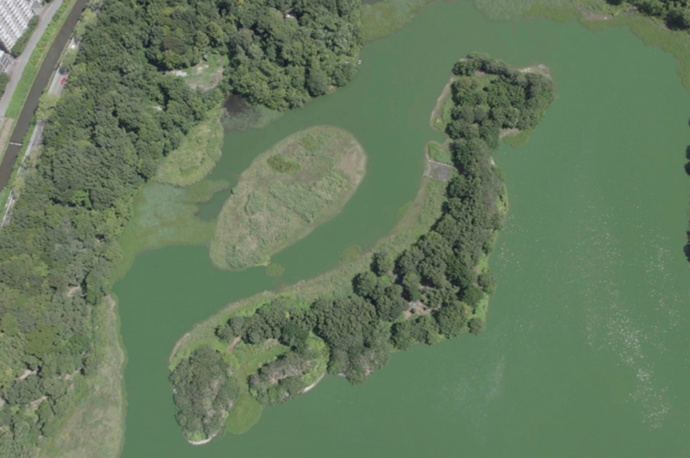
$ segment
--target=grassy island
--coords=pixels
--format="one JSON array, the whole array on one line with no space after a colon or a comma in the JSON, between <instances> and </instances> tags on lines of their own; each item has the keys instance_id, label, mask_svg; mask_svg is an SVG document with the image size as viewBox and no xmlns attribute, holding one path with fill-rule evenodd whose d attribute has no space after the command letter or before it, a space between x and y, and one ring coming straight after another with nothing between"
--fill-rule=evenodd
<instances>
[{"instance_id":1,"label":"grassy island","mask_svg":"<svg viewBox=\"0 0 690 458\"><path fill-rule=\"evenodd\" d=\"M386 364L390 351L403 350L417 343L431 344L467 333L478 334L484 330L488 297L496 286L486 263L507 208L504 183L490 156L504 132L528 132L536 126L555 96L551 78L539 72L517 70L487 56L473 54L455 64L451 80L432 115L432 123L449 136L446 144L429 144L427 160L440 168L449 167L448 173L426 173L419 195L399 225L370 252L344 261L336 270L311 280L298 283L279 294L262 293L230 306L198 325L178 342L170 358L171 384L174 394L184 387L177 375L180 371L197 374L188 378L201 387L210 385L202 381L206 368L195 369L193 362L199 352L213 352L228 365L228 386L238 386L236 405L227 415L226 430L242 433L258 420L262 407L286 401L310 390L325 373L346 377L351 383L359 383ZM193 418L208 411L199 407L213 405L217 392L205 390L190 392L183 403L176 400L177 417L185 436L202 442L217 436L222 429L204 430L204 438L179 419L199 425L202 418ZM296 166L280 161L281 167L290 170ZM221 386L227 381L215 380L212 386Z\"/></svg>"},{"instance_id":2,"label":"grassy island","mask_svg":"<svg viewBox=\"0 0 690 458\"><path fill-rule=\"evenodd\" d=\"M344 130L328 126L318 126L296 133L280 142L268 151L259 156L241 176L237 185L223 207L219 217L215 237L211 244L211 258L217 266L227 269L240 269L269 263L271 255L311 232L315 227L337 215L358 187L365 174L366 154L353 136Z\"/></svg>"}]
</instances>

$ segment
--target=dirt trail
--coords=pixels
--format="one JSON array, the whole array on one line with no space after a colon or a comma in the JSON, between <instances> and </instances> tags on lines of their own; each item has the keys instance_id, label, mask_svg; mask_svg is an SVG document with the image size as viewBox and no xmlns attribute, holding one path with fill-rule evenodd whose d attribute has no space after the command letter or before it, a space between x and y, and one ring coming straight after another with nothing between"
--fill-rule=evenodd
<instances>
[{"instance_id":1,"label":"dirt trail","mask_svg":"<svg viewBox=\"0 0 690 458\"><path fill-rule=\"evenodd\" d=\"M231 342L227 348L227 353L230 354L232 353L236 345L240 342L241 338L242 337L238 336Z\"/></svg>"}]
</instances>

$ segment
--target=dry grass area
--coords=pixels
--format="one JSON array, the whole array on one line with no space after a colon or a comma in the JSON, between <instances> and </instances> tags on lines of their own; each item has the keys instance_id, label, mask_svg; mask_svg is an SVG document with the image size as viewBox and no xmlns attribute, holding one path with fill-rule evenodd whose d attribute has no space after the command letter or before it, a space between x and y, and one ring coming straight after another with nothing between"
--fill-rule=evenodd
<instances>
[{"instance_id":1,"label":"dry grass area","mask_svg":"<svg viewBox=\"0 0 690 458\"><path fill-rule=\"evenodd\" d=\"M219 215L215 237L211 244L211 257L216 265L222 268L237 270L259 265L267 265L272 255L305 236L316 227L337 215L356 190L365 174L366 158L364 150L354 137L345 130L329 126L317 126L296 133L278 143L268 151L260 155L240 177L238 184Z\"/></svg>"},{"instance_id":2,"label":"dry grass area","mask_svg":"<svg viewBox=\"0 0 690 458\"><path fill-rule=\"evenodd\" d=\"M108 296L104 299L105 304L93 308L93 321L99 325L94 328L95 348L96 357L99 363L96 373L85 379L88 395L83 398L66 419L59 431L41 451L41 456L50 457L90 458L101 457L116 457L120 455L124 436L124 414L123 369L125 356L120 343L115 301Z\"/></svg>"}]
</instances>

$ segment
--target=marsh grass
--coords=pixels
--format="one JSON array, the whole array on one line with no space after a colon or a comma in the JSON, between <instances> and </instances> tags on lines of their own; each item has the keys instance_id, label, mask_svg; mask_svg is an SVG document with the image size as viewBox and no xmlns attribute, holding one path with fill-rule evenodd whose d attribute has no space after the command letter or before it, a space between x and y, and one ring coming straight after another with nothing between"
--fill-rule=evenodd
<instances>
[{"instance_id":1,"label":"marsh grass","mask_svg":"<svg viewBox=\"0 0 690 458\"><path fill-rule=\"evenodd\" d=\"M188 186L201 180L211 171L221 157L224 131L221 122L222 109L218 108L209 113L208 118L194 127L183 140L178 148L170 153L162 162L155 177L156 182L178 186Z\"/></svg>"},{"instance_id":2,"label":"marsh grass","mask_svg":"<svg viewBox=\"0 0 690 458\"><path fill-rule=\"evenodd\" d=\"M625 4L618 6L610 5L603 0L474 0L475 5L488 18L496 20L514 20L522 18L544 18L560 22L579 20L582 25L593 31L603 30L609 27L628 27L645 45L657 47L674 56L678 64L677 72L684 86L690 90L690 36L688 32L670 30L661 20L640 14ZM604 19L605 14L608 18Z\"/></svg>"},{"instance_id":3,"label":"marsh grass","mask_svg":"<svg viewBox=\"0 0 690 458\"><path fill-rule=\"evenodd\" d=\"M579 9L584 9L595 14L610 14L619 12L623 8L610 5L603 0L473 0L476 7L488 18L492 20L514 20L529 17L543 17L557 21L567 21L576 19L581 16Z\"/></svg>"},{"instance_id":4,"label":"marsh grass","mask_svg":"<svg viewBox=\"0 0 690 458\"><path fill-rule=\"evenodd\" d=\"M259 265L268 265L271 255L305 236L317 226L337 215L345 204L354 193L365 173L366 156L362 148L352 135L341 129L328 126L318 126L293 134L256 158L249 168L243 172L232 194L221 210L214 239L211 243L211 258L218 267L236 270Z\"/></svg>"},{"instance_id":5,"label":"marsh grass","mask_svg":"<svg viewBox=\"0 0 690 458\"><path fill-rule=\"evenodd\" d=\"M198 204L207 201L217 192L228 187L228 182L203 180L188 187L180 188L170 185L151 182L143 187L134 199L134 214L119 238L119 243L122 249L123 259L114 269L114 278L121 278L132 263L135 255L144 251L170 245L204 244L212 240L215 230L215 221L205 221L198 217Z\"/></svg>"},{"instance_id":6,"label":"marsh grass","mask_svg":"<svg viewBox=\"0 0 690 458\"><path fill-rule=\"evenodd\" d=\"M435 0L385 0L372 3L366 3L362 4L362 17L365 41L370 41L390 35L411 21L423 11L424 7L433 2Z\"/></svg>"}]
</instances>

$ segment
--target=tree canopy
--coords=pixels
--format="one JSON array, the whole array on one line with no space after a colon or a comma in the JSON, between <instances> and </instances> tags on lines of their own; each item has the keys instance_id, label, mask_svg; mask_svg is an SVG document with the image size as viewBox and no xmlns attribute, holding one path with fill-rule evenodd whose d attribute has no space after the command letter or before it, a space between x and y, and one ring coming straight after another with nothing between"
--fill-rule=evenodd
<instances>
[{"instance_id":1,"label":"tree canopy","mask_svg":"<svg viewBox=\"0 0 690 458\"><path fill-rule=\"evenodd\" d=\"M225 97L236 93L253 103L281 110L298 106L345 83L354 75L362 42L358 0L269 0L245 1L223 0L105 0L99 3L97 20L83 27L79 49L70 67L72 72L59 101L41 116L46 117L43 150L33 170L24 175L25 185L12 213L11 222L0 230L0 356L4 369L0 375L0 394L14 401L0 407L0 456L30 456L39 436L48 437L56 432L46 420L49 410L59 420L86 390L84 381L101 363L94 349L92 307L100 307L111 286L111 267L123 257L115 240L130 217L132 199L137 190L155 174L160 160L179 145L182 138ZM210 52L228 56L229 64L219 85L210 91L193 90L170 70L195 66ZM46 395L39 416L31 403ZM38 376L16 380L26 369L38 372ZM53 387L63 385L77 388L53 391Z\"/></svg>"},{"instance_id":2,"label":"tree canopy","mask_svg":"<svg viewBox=\"0 0 690 458\"><path fill-rule=\"evenodd\" d=\"M417 343L431 344L466 333L479 334L486 328L483 314L478 312L483 299L495 290L495 281L491 273L478 267L491 250L496 232L501 228L505 208L503 183L490 155L497 146L502 129L533 129L554 97L553 85L547 76L517 71L499 61L474 53L453 66L451 118L447 120L446 132L450 138L450 148L457 173L448 182L442 215L428 232L401 253L375 252L369 269L358 273L352 279L351 294L322 297L309 304L294 304L287 296L281 296L258 308L250 317L232 317L215 331L224 342L240 336L248 345L260 345L273 338L289 349L286 353L260 367L247 382L252 395L262 404L276 404L298 395L304 387L303 375L314 366L306 342L313 336L322 339L328 349L328 373L345 376L351 383L359 383L386 363L391 348L403 350Z\"/></svg>"}]
</instances>

